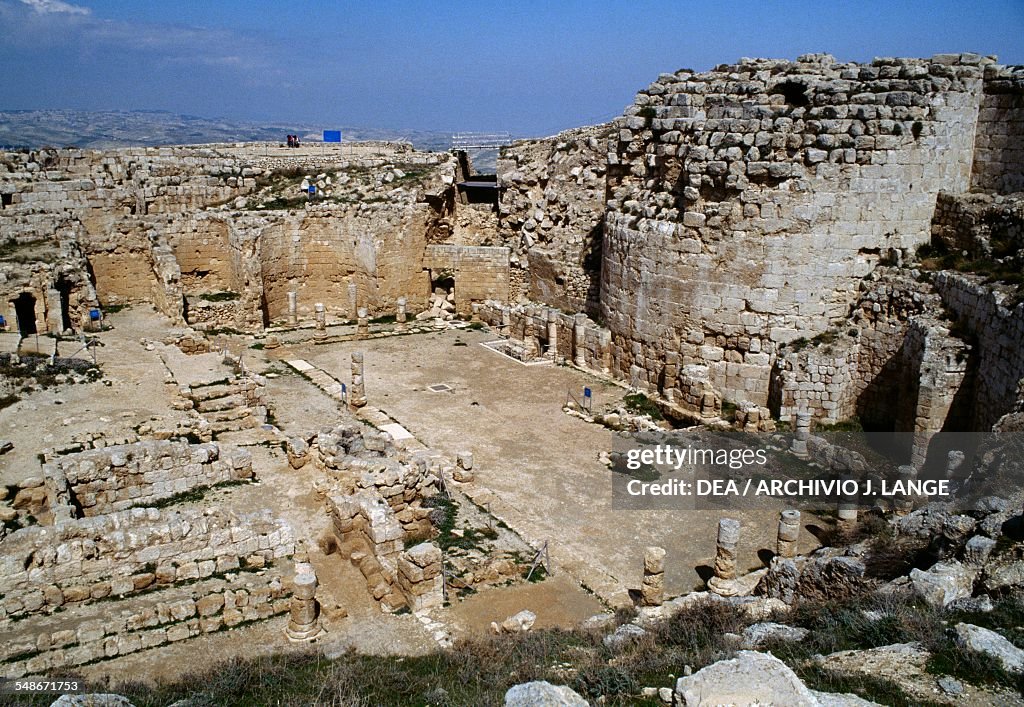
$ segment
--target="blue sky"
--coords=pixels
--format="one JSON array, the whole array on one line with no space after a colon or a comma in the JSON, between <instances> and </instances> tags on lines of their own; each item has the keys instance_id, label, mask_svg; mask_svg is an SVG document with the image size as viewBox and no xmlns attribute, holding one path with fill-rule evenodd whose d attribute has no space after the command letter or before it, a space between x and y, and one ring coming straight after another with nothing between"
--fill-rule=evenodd
<instances>
[{"instance_id":1,"label":"blue sky","mask_svg":"<svg viewBox=\"0 0 1024 707\"><path fill-rule=\"evenodd\" d=\"M841 60L869 60L875 56L927 56L940 52L972 51L998 55L1002 63L1024 63L1024 0L819 1L728 0L715 2L575 1L464 2L460 0L284 3L255 0L209 0L205 2L145 2L138 0L0 0L0 109L162 110L235 120L312 122L333 125L436 130L507 130L518 135L539 135L612 118L630 103L635 92L663 73L686 67L702 70L746 56L795 57L802 53L828 51Z\"/></svg>"}]
</instances>

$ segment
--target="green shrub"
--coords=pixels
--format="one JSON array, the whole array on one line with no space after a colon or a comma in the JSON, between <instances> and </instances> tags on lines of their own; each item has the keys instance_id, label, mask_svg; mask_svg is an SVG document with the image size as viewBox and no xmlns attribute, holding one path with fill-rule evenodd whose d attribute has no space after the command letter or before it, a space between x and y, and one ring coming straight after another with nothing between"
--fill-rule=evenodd
<instances>
[{"instance_id":1,"label":"green shrub","mask_svg":"<svg viewBox=\"0 0 1024 707\"><path fill-rule=\"evenodd\" d=\"M655 420L662 420L663 418L661 411L657 403L646 396L645 394L637 392L625 396L623 402L627 410L634 413L648 416Z\"/></svg>"}]
</instances>

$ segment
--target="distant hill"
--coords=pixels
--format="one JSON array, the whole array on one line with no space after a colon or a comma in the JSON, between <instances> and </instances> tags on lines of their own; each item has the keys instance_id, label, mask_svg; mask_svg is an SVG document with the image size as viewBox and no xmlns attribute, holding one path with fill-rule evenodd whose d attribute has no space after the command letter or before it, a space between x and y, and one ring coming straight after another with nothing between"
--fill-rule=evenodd
<instances>
[{"instance_id":1,"label":"distant hill","mask_svg":"<svg viewBox=\"0 0 1024 707\"><path fill-rule=\"evenodd\" d=\"M346 140L408 140L421 150L444 150L449 148L450 134L434 131L401 131L369 128L291 123L270 123L264 124L207 118L156 111L116 111L90 112L67 110L28 110L24 111L0 111L0 146L37 148L46 146L102 149L131 146L150 146L223 142L262 141L284 141L287 134L297 134L307 142L319 141L323 129L341 129Z\"/></svg>"},{"instance_id":2,"label":"distant hill","mask_svg":"<svg viewBox=\"0 0 1024 707\"><path fill-rule=\"evenodd\" d=\"M403 140L411 142L417 149L442 151L450 148L451 134L446 132L418 130L400 130L292 123L270 123L264 124L189 116L160 111L112 111L94 112L67 110L25 110L21 111L0 111L0 148L76 147L94 149L105 149L134 146L152 146L231 142L270 141L284 142L287 134L297 134L304 142L315 142L321 139L323 129L341 129L345 140ZM470 156L477 171L494 172L497 153L492 151L471 151Z\"/></svg>"}]
</instances>

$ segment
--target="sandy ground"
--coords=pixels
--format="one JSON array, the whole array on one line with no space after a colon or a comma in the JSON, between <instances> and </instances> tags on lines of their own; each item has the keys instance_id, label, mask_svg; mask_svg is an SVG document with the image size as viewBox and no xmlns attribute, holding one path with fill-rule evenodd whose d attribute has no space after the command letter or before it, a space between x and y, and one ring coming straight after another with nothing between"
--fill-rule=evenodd
<instances>
[{"instance_id":1,"label":"sandy ground","mask_svg":"<svg viewBox=\"0 0 1024 707\"><path fill-rule=\"evenodd\" d=\"M10 484L41 472L37 455L44 447L59 448L70 444L75 435L100 432L111 437L132 434L134 427L156 415L171 419L174 414L169 408L172 392L166 384L167 372L156 351L146 351L139 342L142 337L158 340L167 335L167 320L145 307L139 307L111 315L110 321L116 329L98 334L103 346L97 349L97 360L109 385L100 382L64 386L23 396L21 401L0 411L0 437L14 441L14 450L0 457L0 483Z\"/></svg>"}]
</instances>

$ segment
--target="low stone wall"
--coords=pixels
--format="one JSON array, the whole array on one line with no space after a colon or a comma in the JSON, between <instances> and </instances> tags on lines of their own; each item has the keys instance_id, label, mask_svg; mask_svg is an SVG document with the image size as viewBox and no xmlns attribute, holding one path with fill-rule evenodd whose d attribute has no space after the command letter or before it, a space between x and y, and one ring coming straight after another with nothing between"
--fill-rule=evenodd
<instances>
[{"instance_id":1,"label":"low stone wall","mask_svg":"<svg viewBox=\"0 0 1024 707\"><path fill-rule=\"evenodd\" d=\"M381 602L385 610L396 610L406 605L404 597L395 590L399 555L402 551L405 534L395 514L375 489L365 489L353 495L336 495L328 497L327 504L332 530L343 550L366 579L369 590L375 599Z\"/></svg>"},{"instance_id":2,"label":"low stone wall","mask_svg":"<svg viewBox=\"0 0 1024 707\"><path fill-rule=\"evenodd\" d=\"M409 538L427 538L433 532L428 516L430 511L422 506L422 500L437 494L443 459L438 455L428 451L409 455L398 448L383 434L354 422L321 431L314 442L316 463L330 475L337 488L352 493L364 490L373 492L386 502Z\"/></svg>"},{"instance_id":3,"label":"low stone wall","mask_svg":"<svg viewBox=\"0 0 1024 707\"><path fill-rule=\"evenodd\" d=\"M419 544L404 552L398 558L397 584L411 610L415 612L440 607L443 603L443 556L441 551L435 544L427 542Z\"/></svg>"},{"instance_id":4,"label":"low stone wall","mask_svg":"<svg viewBox=\"0 0 1024 707\"><path fill-rule=\"evenodd\" d=\"M194 334L190 333L181 336L168 338L163 341L163 344L177 346L185 355L194 355L208 353L213 349L210 341L204 334Z\"/></svg>"},{"instance_id":5,"label":"low stone wall","mask_svg":"<svg viewBox=\"0 0 1024 707\"><path fill-rule=\"evenodd\" d=\"M237 328L238 322L244 320L244 315L241 311L241 304L238 300L224 301L211 301L198 297L186 297L187 307L187 318L189 325L201 331L220 328Z\"/></svg>"},{"instance_id":6,"label":"low stone wall","mask_svg":"<svg viewBox=\"0 0 1024 707\"><path fill-rule=\"evenodd\" d=\"M217 579L197 584L189 596L158 600L146 605L76 622L71 620L38 622L45 625L26 627L15 626L18 633L0 646L0 675L12 678L91 663L102 659L126 655L286 613L289 608L289 593L278 575L264 576L246 574L227 580Z\"/></svg>"},{"instance_id":7,"label":"low stone wall","mask_svg":"<svg viewBox=\"0 0 1024 707\"><path fill-rule=\"evenodd\" d=\"M294 554L293 530L282 520L272 518L268 512L240 517L217 509L190 508L173 511L138 508L100 516L62 521L51 527L32 526L9 534L0 545L0 619L51 612L64 604L86 602L145 591L154 586L199 579L245 567L261 567L276 559Z\"/></svg>"},{"instance_id":8,"label":"low stone wall","mask_svg":"<svg viewBox=\"0 0 1024 707\"><path fill-rule=\"evenodd\" d=\"M975 136L972 187L1006 193L1024 190L1024 67L991 65L985 67L984 80L984 91L979 110L977 132Z\"/></svg>"},{"instance_id":9,"label":"low stone wall","mask_svg":"<svg viewBox=\"0 0 1024 707\"><path fill-rule=\"evenodd\" d=\"M267 412L264 397L263 378L256 376L242 375L233 377L225 381L203 385L184 386L178 390L181 400L181 408L194 410L206 423L202 426L212 435L257 427L266 422Z\"/></svg>"},{"instance_id":10,"label":"low stone wall","mask_svg":"<svg viewBox=\"0 0 1024 707\"><path fill-rule=\"evenodd\" d=\"M77 515L94 516L152 504L195 489L253 478L251 455L246 450L232 449L223 450L215 443L192 445L183 441L147 441L95 449L55 459L42 467L52 513L56 519L70 519Z\"/></svg>"},{"instance_id":11,"label":"low stone wall","mask_svg":"<svg viewBox=\"0 0 1024 707\"><path fill-rule=\"evenodd\" d=\"M534 351L534 357L558 357L595 370L607 372L609 363L610 337L607 331L582 314L571 315L540 305L506 305L499 302L490 301L477 308L477 312L482 321L510 339L524 343L527 352ZM551 330L553 324L556 345L552 349Z\"/></svg>"},{"instance_id":12,"label":"low stone wall","mask_svg":"<svg viewBox=\"0 0 1024 707\"><path fill-rule=\"evenodd\" d=\"M812 413L814 417L828 423L835 423L854 416L856 412L856 400L854 387L860 349L857 341L845 337L827 350L823 347L807 351L791 352L781 357L777 363L773 382L778 391L777 409L779 420L791 421L798 411L805 410Z\"/></svg>"},{"instance_id":13,"label":"low stone wall","mask_svg":"<svg viewBox=\"0 0 1024 707\"><path fill-rule=\"evenodd\" d=\"M605 177L609 138L613 135L612 125L605 124L565 131L555 136L533 140L522 140L502 149L497 164L497 176L501 197L499 208L499 235L503 243L511 247L522 267L515 269L524 279L515 292L566 311L596 314L599 309L600 260L606 192Z\"/></svg>"}]
</instances>

